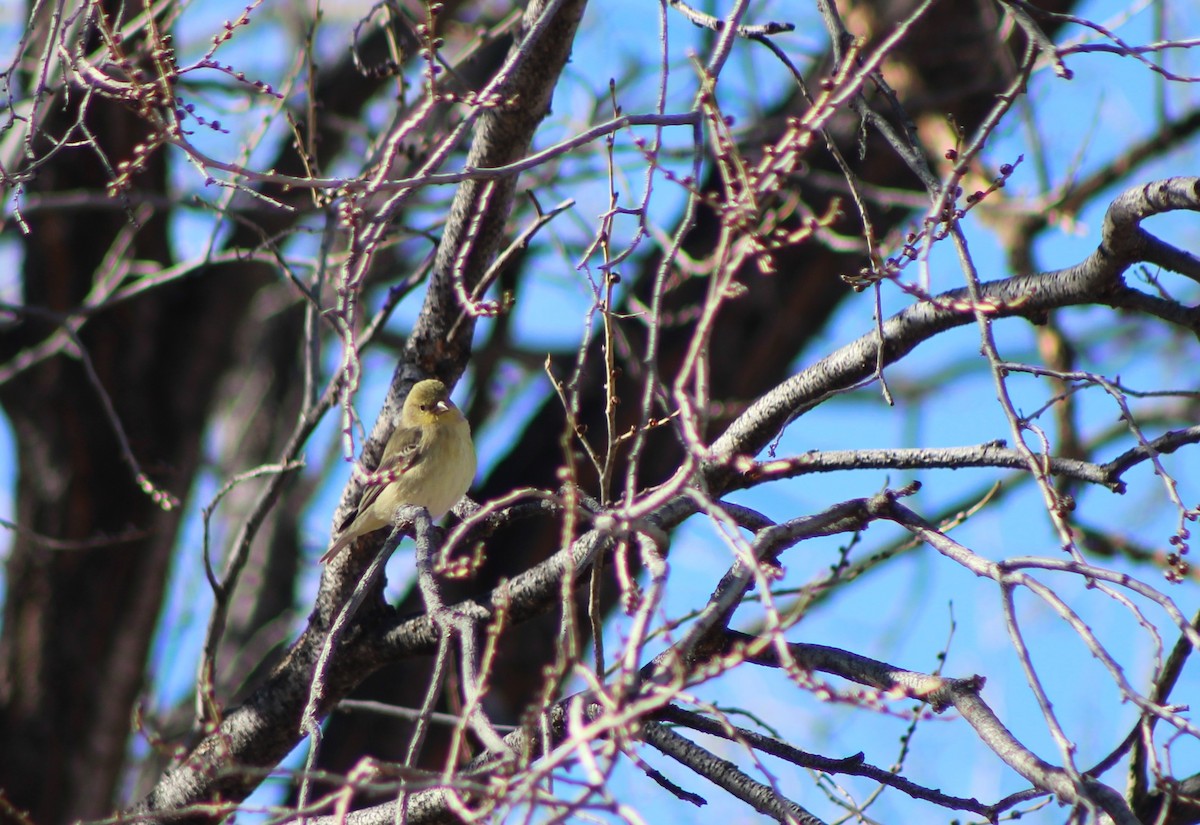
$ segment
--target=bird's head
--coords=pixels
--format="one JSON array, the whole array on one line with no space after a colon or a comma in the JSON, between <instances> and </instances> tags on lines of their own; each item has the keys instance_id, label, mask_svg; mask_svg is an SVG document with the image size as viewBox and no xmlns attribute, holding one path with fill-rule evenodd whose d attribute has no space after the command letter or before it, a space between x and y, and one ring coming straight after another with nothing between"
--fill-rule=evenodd
<instances>
[{"instance_id":1,"label":"bird's head","mask_svg":"<svg viewBox=\"0 0 1200 825\"><path fill-rule=\"evenodd\" d=\"M458 413L457 409L449 397L449 390L442 381L435 379L428 379L419 382L413 386L405 402L402 415L405 422L421 423L439 419L444 416Z\"/></svg>"}]
</instances>

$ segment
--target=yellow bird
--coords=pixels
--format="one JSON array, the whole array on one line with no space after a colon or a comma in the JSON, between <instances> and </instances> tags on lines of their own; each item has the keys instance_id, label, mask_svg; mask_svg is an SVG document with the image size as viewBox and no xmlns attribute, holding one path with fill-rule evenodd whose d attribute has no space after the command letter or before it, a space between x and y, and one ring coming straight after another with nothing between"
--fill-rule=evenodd
<instances>
[{"instance_id":1,"label":"yellow bird","mask_svg":"<svg viewBox=\"0 0 1200 825\"><path fill-rule=\"evenodd\" d=\"M428 379L414 385L404 403L399 425L390 436L375 474L380 480L366 489L355 512L343 522L336 540L320 561L326 564L357 537L391 525L395 510L402 505L424 506L436 522L460 500L472 483L476 469L476 458L469 425L462 413L449 398L449 390L440 380Z\"/></svg>"}]
</instances>

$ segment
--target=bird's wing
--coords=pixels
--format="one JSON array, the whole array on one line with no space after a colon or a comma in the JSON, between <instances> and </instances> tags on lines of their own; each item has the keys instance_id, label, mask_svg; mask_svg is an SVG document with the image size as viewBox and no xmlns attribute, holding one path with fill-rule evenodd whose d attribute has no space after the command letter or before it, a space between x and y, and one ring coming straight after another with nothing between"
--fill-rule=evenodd
<instances>
[{"instance_id":1,"label":"bird's wing","mask_svg":"<svg viewBox=\"0 0 1200 825\"><path fill-rule=\"evenodd\" d=\"M349 528L358 514L366 511L373 503L387 485L409 470L420 461L426 452L422 430L415 428L398 428L392 434L384 451L387 457L372 474L375 478L366 488L357 508L348 515L340 529L343 531Z\"/></svg>"}]
</instances>

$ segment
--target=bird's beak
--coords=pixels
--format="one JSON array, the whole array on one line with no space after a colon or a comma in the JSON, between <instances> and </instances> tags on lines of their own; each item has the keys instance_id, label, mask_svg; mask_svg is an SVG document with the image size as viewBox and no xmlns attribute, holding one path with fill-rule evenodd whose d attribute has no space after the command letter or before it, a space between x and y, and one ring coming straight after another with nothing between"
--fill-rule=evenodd
<instances>
[{"instance_id":1,"label":"bird's beak","mask_svg":"<svg viewBox=\"0 0 1200 825\"><path fill-rule=\"evenodd\" d=\"M435 412L440 415L448 412L452 409L451 404L444 400L439 400L435 406Z\"/></svg>"}]
</instances>

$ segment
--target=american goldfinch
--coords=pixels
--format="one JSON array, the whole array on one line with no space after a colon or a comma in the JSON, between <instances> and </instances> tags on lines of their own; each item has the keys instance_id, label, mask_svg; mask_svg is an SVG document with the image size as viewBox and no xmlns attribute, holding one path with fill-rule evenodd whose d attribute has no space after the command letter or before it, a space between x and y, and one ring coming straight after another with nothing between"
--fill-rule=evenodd
<instances>
[{"instance_id":1,"label":"american goldfinch","mask_svg":"<svg viewBox=\"0 0 1200 825\"><path fill-rule=\"evenodd\" d=\"M435 521L453 507L468 490L476 470L476 459L469 425L460 410L450 401L448 388L439 380L422 380L414 385L404 403L399 424L388 440L375 475L379 481L366 489L355 513L343 522L337 539L321 559L322 563L328 562L356 538L391 525L395 510L402 505L424 506Z\"/></svg>"}]
</instances>

